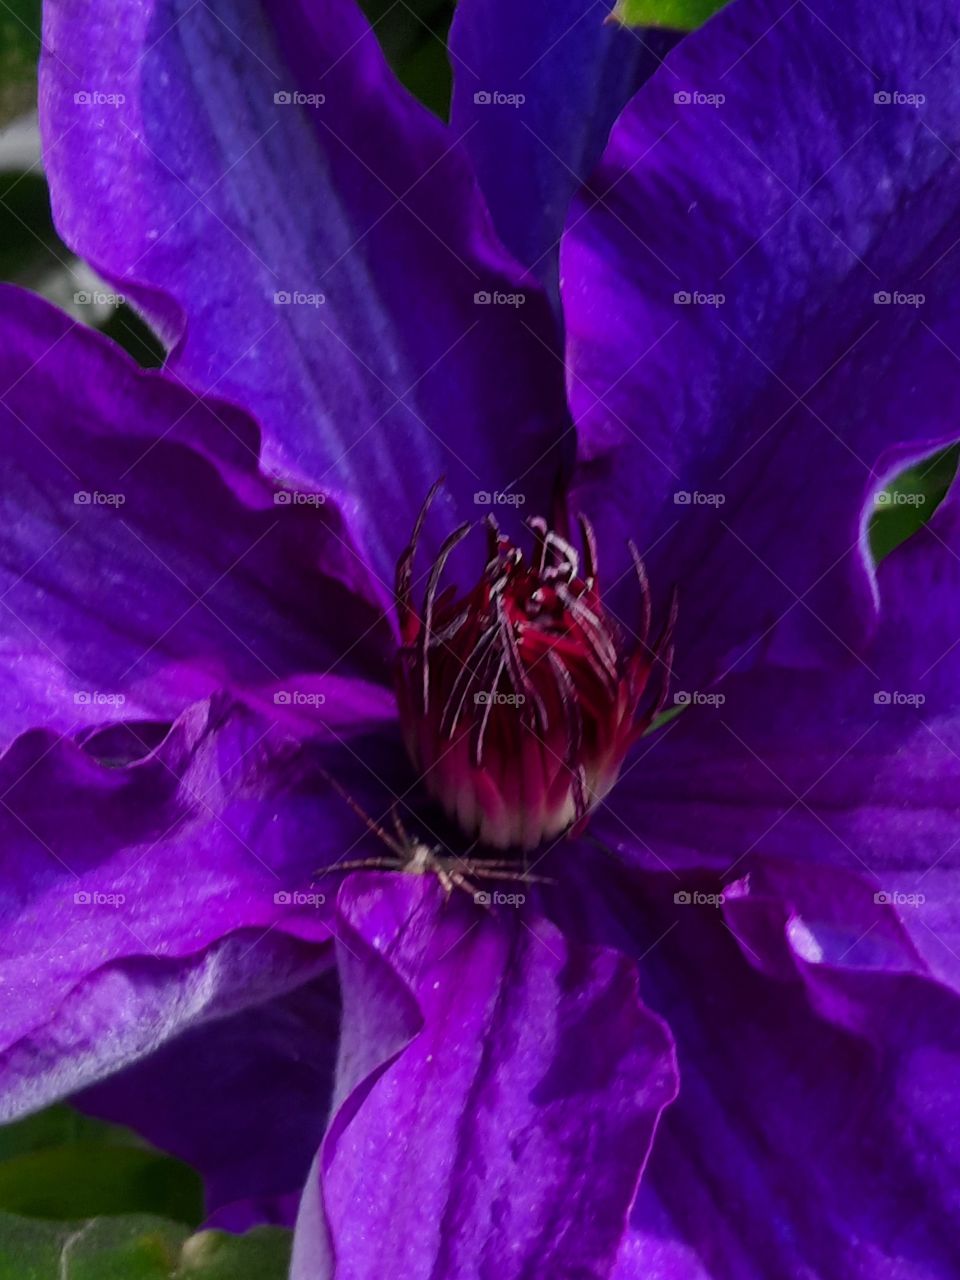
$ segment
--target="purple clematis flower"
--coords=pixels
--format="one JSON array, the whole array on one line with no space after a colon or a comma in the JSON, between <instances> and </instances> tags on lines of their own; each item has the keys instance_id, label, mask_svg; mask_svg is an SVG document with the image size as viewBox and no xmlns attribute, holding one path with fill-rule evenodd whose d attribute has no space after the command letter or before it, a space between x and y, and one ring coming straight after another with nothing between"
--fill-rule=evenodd
<instances>
[{"instance_id":1,"label":"purple clematis flower","mask_svg":"<svg viewBox=\"0 0 960 1280\"><path fill-rule=\"evenodd\" d=\"M923 530L876 568L866 543L873 498L899 470L958 437L960 22L947 6L737 0L658 65L636 34L603 25L604 7L566 0L529 14L495 0L461 0L450 43L457 74L449 127L399 89L349 0L284 0L268 7L156 0L53 0L47 7L41 108L55 213L63 237L148 316L170 349L163 373L141 371L106 341L19 290L1 292L3 686L0 1092L6 1119L64 1096L126 1123L203 1170L211 1216L224 1225L296 1220L295 1280L407 1277L940 1280L960 1270L957 1111L960 1048L958 502L952 493ZM328 864L387 855L345 796L387 826L390 810L450 868L521 849L540 882L491 884L489 910L427 876L316 871ZM528 544L506 516L488 544L458 531L484 510L532 517ZM676 715L657 716L669 674Z\"/></svg>"}]
</instances>

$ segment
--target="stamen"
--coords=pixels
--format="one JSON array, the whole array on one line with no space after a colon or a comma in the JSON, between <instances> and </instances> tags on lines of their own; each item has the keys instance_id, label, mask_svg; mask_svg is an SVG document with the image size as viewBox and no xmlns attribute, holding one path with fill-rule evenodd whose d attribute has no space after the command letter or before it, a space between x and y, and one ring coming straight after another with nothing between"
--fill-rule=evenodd
<instances>
[{"instance_id":1,"label":"stamen","mask_svg":"<svg viewBox=\"0 0 960 1280\"><path fill-rule=\"evenodd\" d=\"M483 666L483 653L497 637L497 625L491 625L481 636L457 677L441 719L441 734L450 739L455 733L465 706L467 697ZM452 720L448 719L450 710L458 696L458 689L461 689Z\"/></svg>"},{"instance_id":2,"label":"stamen","mask_svg":"<svg viewBox=\"0 0 960 1280\"><path fill-rule=\"evenodd\" d=\"M596 585L597 569L597 551L595 534L592 524L583 512L580 512L578 518L583 543L585 564L584 579L592 590Z\"/></svg>"},{"instance_id":3,"label":"stamen","mask_svg":"<svg viewBox=\"0 0 960 1280\"><path fill-rule=\"evenodd\" d=\"M546 537L547 533L547 523L542 517L532 517L527 520L527 526L534 535L534 553L532 563L532 571L537 578L542 577L547 549Z\"/></svg>"},{"instance_id":4,"label":"stamen","mask_svg":"<svg viewBox=\"0 0 960 1280\"><path fill-rule=\"evenodd\" d=\"M427 658L427 651L430 641L435 597L440 577L452 551L470 532L471 526L465 523L447 537L441 546L438 557L430 573L424 601L419 655L422 677L421 685L423 714L427 715L429 708L429 682L430 670Z\"/></svg>"},{"instance_id":5,"label":"stamen","mask_svg":"<svg viewBox=\"0 0 960 1280\"><path fill-rule=\"evenodd\" d=\"M645 566L635 543L630 539L628 546L634 565L640 588L642 613L641 618L640 641L642 645L647 646L652 624L652 603L650 587Z\"/></svg>"},{"instance_id":6,"label":"stamen","mask_svg":"<svg viewBox=\"0 0 960 1280\"><path fill-rule=\"evenodd\" d=\"M500 662L495 675L477 727L473 753L473 760L477 767L482 766L484 739L486 732L495 703L494 699L498 688L500 679L506 664L505 657L501 656Z\"/></svg>"},{"instance_id":7,"label":"stamen","mask_svg":"<svg viewBox=\"0 0 960 1280\"><path fill-rule=\"evenodd\" d=\"M410 608L413 558L424 512L398 567L398 594L405 642L398 657L398 696L407 745L429 791L470 836L494 848L532 848L571 829L581 829L591 810L612 787L628 749L666 704L676 611L675 595L659 638L651 645L653 607L647 575L636 547L629 545L640 589L640 639L632 651L625 648L620 628L602 606L596 537L589 519L579 516L581 553L566 536L535 515L526 521L532 540L529 558L503 534L492 514L486 518L486 560L476 585L465 594L440 584L452 551L465 539L472 526L462 524L443 543L430 571L419 617Z\"/></svg>"},{"instance_id":8,"label":"stamen","mask_svg":"<svg viewBox=\"0 0 960 1280\"><path fill-rule=\"evenodd\" d=\"M548 714L544 703L532 682L521 659L513 626L506 616L502 600L497 600L498 617L500 624L499 633L502 639L504 651L513 684L513 690L515 694L522 690L524 698L529 700L534 707L541 732L545 734L549 728Z\"/></svg>"},{"instance_id":9,"label":"stamen","mask_svg":"<svg viewBox=\"0 0 960 1280\"><path fill-rule=\"evenodd\" d=\"M553 553L554 561L544 572L544 577L549 581L559 577L564 580L569 581L577 576L579 567L579 557L573 545L554 531L548 531L545 536L545 542L549 552Z\"/></svg>"},{"instance_id":10,"label":"stamen","mask_svg":"<svg viewBox=\"0 0 960 1280\"><path fill-rule=\"evenodd\" d=\"M426 497L416 520L410 542L402 553L397 565L395 584L395 592L402 615L410 609L413 567L418 543L430 508L443 483L443 477L439 478L431 488ZM401 625L404 619L401 615Z\"/></svg>"}]
</instances>

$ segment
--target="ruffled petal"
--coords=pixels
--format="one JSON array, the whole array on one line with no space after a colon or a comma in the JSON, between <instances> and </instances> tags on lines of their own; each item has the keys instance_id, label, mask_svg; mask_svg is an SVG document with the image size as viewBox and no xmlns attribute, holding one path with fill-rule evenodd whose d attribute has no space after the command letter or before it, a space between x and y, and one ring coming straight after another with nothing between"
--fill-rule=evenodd
<instances>
[{"instance_id":1,"label":"ruffled petal","mask_svg":"<svg viewBox=\"0 0 960 1280\"><path fill-rule=\"evenodd\" d=\"M960 503L953 492L928 525L880 565L881 625L862 657L831 673L768 667L730 677L708 701L692 706L645 743L596 817L593 830L601 839L650 865L673 868L678 892L695 887L686 869L707 866L728 884L750 874L755 864L778 859L843 870L857 878L846 896L844 946L854 947L864 926L860 908L874 924L867 944L878 941L881 916L892 905L927 968L960 991L960 813L956 801L960 770L960 647L957 640L957 601L960 597ZM830 916L825 898L815 916L808 902L801 914L821 942L838 928L836 895Z\"/></svg>"},{"instance_id":2,"label":"ruffled petal","mask_svg":"<svg viewBox=\"0 0 960 1280\"><path fill-rule=\"evenodd\" d=\"M449 501L425 532L434 544L460 516L477 514L473 493L514 490L543 511L556 472L551 447L567 424L562 376L553 353L554 325L546 300L530 290L493 236L468 163L451 132L402 90L387 67L373 33L352 0L283 0L266 10L231 0L213 7L188 0L55 1L46 7L41 113L55 218L63 238L140 307L174 349L168 367L198 393L214 392L249 409L264 428L267 468L302 476L341 499L357 520L360 540L387 584L429 487L445 474Z\"/></svg>"},{"instance_id":3,"label":"ruffled petal","mask_svg":"<svg viewBox=\"0 0 960 1280\"><path fill-rule=\"evenodd\" d=\"M393 1274L415 1277L568 1275L607 1276L659 1113L674 1093L670 1038L639 1002L632 964L613 952L571 944L553 927L505 904L486 912L457 895L445 900L434 881L363 879L346 882L340 900L344 927L338 949L345 1013L338 1087L339 1105L303 1201L292 1270L297 1280L335 1274L344 1280Z\"/></svg>"},{"instance_id":4,"label":"ruffled petal","mask_svg":"<svg viewBox=\"0 0 960 1280\"><path fill-rule=\"evenodd\" d=\"M0 880L0 958L7 995L0 1009L0 1092L3 1119L40 1106L130 1065L189 1028L257 1006L302 986L328 969L333 910L314 874L350 847L355 818L317 773L320 766L349 778L351 770L387 769L380 735L350 737L344 730L305 741L223 696L190 709L155 750L123 768L104 763L70 742L38 733L19 738L0 763L2 876Z\"/></svg>"},{"instance_id":5,"label":"ruffled petal","mask_svg":"<svg viewBox=\"0 0 960 1280\"><path fill-rule=\"evenodd\" d=\"M899 971L835 954L815 960L791 932L740 948L717 906L674 905L672 882L661 876L661 895L650 928L656 941L641 962L643 989L652 1006L666 1012L678 1045L681 1085L679 1100L663 1117L615 1280L751 1280L758 1275L886 1280L944 1280L958 1271L960 1253L952 1226L960 1209L960 1151L955 1123L960 1060L960 1000L906 963ZM774 972L790 956L793 971Z\"/></svg>"},{"instance_id":6,"label":"ruffled petal","mask_svg":"<svg viewBox=\"0 0 960 1280\"><path fill-rule=\"evenodd\" d=\"M960 255L955 246L960 197L960 18L947 6L921 12L915 5L747 0L730 6L680 44L622 114L591 185L572 210L562 256L570 393L580 440L580 503L598 523L611 582L631 566L625 540L635 538L661 594L680 586L678 683L696 691L738 659L759 654L765 637L779 622L790 632L793 656L820 661L835 635L857 648L876 621L876 600L866 540L867 503L894 467L956 437L960 378Z\"/></svg>"},{"instance_id":7,"label":"ruffled petal","mask_svg":"<svg viewBox=\"0 0 960 1280\"><path fill-rule=\"evenodd\" d=\"M568 937L598 940L636 955L644 1001L664 1018L677 1042L680 1094L661 1119L614 1273L615 1280L754 1280L759 1276L852 1280L945 1280L957 1271L960 1253L952 1226L960 1206L960 1147L955 1119L960 1060L960 998L928 975L889 906L879 911L856 895L855 878L846 873L767 863L767 873L733 889L705 868L687 876L685 892L668 873L638 873L582 840L557 851L548 867L558 885L539 894ZM842 940L856 913L867 938ZM817 925L809 931L792 901Z\"/></svg>"},{"instance_id":8,"label":"ruffled petal","mask_svg":"<svg viewBox=\"0 0 960 1280\"><path fill-rule=\"evenodd\" d=\"M389 685L392 643L389 629L373 602L375 590L333 504L277 503L278 491L258 471L259 436L250 419L219 402L200 400L159 374L143 372L107 341L19 289L0 289L0 428L4 445L0 459L0 730L5 742L29 727L44 725L62 731L125 718L173 718L186 706L221 686L289 688L297 672L334 670L343 678L361 676Z\"/></svg>"}]
</instances>

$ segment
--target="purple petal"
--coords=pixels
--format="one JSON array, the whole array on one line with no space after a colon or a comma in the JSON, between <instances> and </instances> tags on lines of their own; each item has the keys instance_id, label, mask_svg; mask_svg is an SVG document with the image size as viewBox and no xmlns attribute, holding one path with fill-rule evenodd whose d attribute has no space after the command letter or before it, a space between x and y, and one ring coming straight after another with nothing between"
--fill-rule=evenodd
<instances>
[{"instance_id":1,"label":"purple petal","mask_svg":"<svg viewBox=\"0 0 960 1280\"><path fill-rule=\"evenodd\" d=\"M524 283L491 232L470 168L452 133L398 87L353 0L284 0L265 12L237 2L212 7L175 0L61 2L46 7L42 115L54 210L62 237L135 300L174 348L170 366L194 391L214 391L249 409L263 426L267 467L302 475L359 509L362 542L387 582L424 496L442 473L460 513L475 514L473 492L517 487L533 509L544 510L555 468L549 450L566 421L561 371L552 350L553 324L546 301L528 288L520 305L475 305L477 292L515 294ZM454 511L434 526L448 532Z\"/></svg>"},{"instance_id":2,"label":"purple petal","mask_svg":"<svg viewBox=\"0 0 960 1280\"><path fill-rule=\"evenodd\" d=\"M832 674L767 667L727 679L711 704L692 706L644 744L594 821L595 835L652 865L673 867L678 891L689 887L686 868L707 865L729 883L751 873L755 864L776 859L845 871L855 877L842 898L834 891L815 915L808 904L788 898L812 934L811 947L835 956L848 947L863 955L883 939L882 921L891 905L928 970L960 990L960 916L957 887L960 870L957 780L960 770L960 651L957 641L957 600L960 596L960 505L952 494L928 526L881 563L878 576L882 610L879 631L860 659Z\"/></svg>"},{"instance_id":3,"label":"purple petal","mask_svg":"<svg viewBox=\"0 0 960 1280\"><path fill-rule=\"evenodd\" d=\"M608 1274L658 1116L674 1092L670 1039L639 1002L633 965L615 953L569 943L554 927L505 906L486 913L457 895L445 901L435 882L364 880L348 881L340 896L345 928L339 953L345 1011L339 1087L340 1107L324 1142L316 1175L305 1191L292 1270L297 1279L329 1274L330 1258L337 1258L337 1276L479 1277L566 1274L598 1278Z\"/></svg>"},{"instance_id":4,"label":"purple petal","mask_svg":"<svg viewBox=\"0 0 960 1280\"><path fill-rule=\"evenodd\" d=\"M642 31L607 22L610 0L570 0L523 10L505 0L460 0L448 41L455 75L451 117L454 128L462 131L500 238L510 251L555 293L559 242L572 195L600 158L613 121L639 86L649 77L676 38L673 34Z\"/></svg>"},{"instance_id":5,"label":"purple petal","mask_svg":"<svg viewBox=\"0 0 960 1280\"><path fill-rule=\"evenodd\" d=\"M344 677L362 675L389 683L390 633L371 602L374 590L333 506L276 505L274 488L258 474L258 434L247 418L222 404L200 400L156 373L144 373L109 343L28 294L9 289L0 292L0 424L3 430L0 598L3 606L0 712L4 741L30 726L45 725L63 731L125 717L173 719L186 705L222 686L285 685L297 672L332 668Z\"/></svg>"},{"instance_id":6,"label":"purple petal","mask_svg":"<svg viewBox=\"0 0 960 1280\"><path fill-rule=\"evenodd\" d=\"M155 752L126 767L108 767L71 743L38 732L19 739L0 762L2 877L0 893L0 957L7 995L0 1011L0 1094L5 1118L42 1105L133 1063L190 1027L251 1008L302 985L329 967L330 910L313 874L349 849L355 818L318 778L318 763L346 777L356 757L368 768L387 769L379 738L306 743L223 697L188 711Z\"/></svg>"},{"instance_id":7,"label":"purple petal","mask_svg":"<svg viewBox=\"0 0 960 1280\"><path fill-rule=\"evenodd\" d=\"M334 970L284 996L189 1030L142 1061L71 1100L85 1111L134 1128L154 1145L192 1164L205 1179L207 1211L215 1224L237 1230L268 1221L292 1226L302 1187L325 1128L332 1089L340 1010Z\"/></svg>"},{"instance_id":8,"label":"purple petal","mask_svg":"<svg viewBox=\"0 0 960 1280\"><path fill-rule=\"evenodd\" d=\"M797 913L782 908L798 901L809 919L847 925L856 914L868 925L853 875L768 863L749 885L725 886L703 867L687 884L700 890L700 902L678 899L674 877L637 873L586 842L569 842L548 866L563 888L542 890L543 900L570 937L588 935L637 954L643 995L677 1034L681 1092L659 1127L615 1272L616 1280L749 1280L757 1276L869 1277L873 1280L947 1276L955 1271L957 1248L947 1227L960 1203L955 1112L960 1030L960 1000L927 976L889 906L873 921L876 937L864 948L839 951L839 937L817 928L825 947L817 955Z\"/></svg>"},{"instance_id":9,"label":"purple petal","mask_svg":"<svg viewBox=\"0 0 960 1280\"><path fill-rule=\"evenodd\" d=\"M866 547L864 505L894 465L958 434L951 404L960 392L957 221L960 205L955 153L960 145L960 21L951 9L929 17L905 3L842 5L741 0L683 41L622 114L589 191L574 205L562 255L571 399L582 442L579 503L600 521L611 581L629 566L625 539L635 537L660 593L677 581L681 591L678 654L680 688L696 691L788 614L794 651L819 658L834 632L855 647L875 621L875 602ZM881 100L892 91L926 98L919 106ZM882 290L905 301L874 305Z\"/></svg>"},{"instance_id":10,"label":"purple petal","mask_svg":"<svg viewBox=\"0 0 960 1280\"><path fill-rule=\"evenodd\" d=\"M674 905L671 879L647 877L633 892L632 927L645 952L640 964L644 996L667 1017L677 1040L681 1085L679 1099L663 1117L632 1217L633 1230L621 1253L616 1280L752 1280L758 1276L939 1280L955 1273L960 1255L950 1224L960 1208L960 1154L955 1123L960 1060L960 1003L954 994L912 971L893 972L829 960L814 963L797 958L789 977L764 976L748 951L740 949L715 906ZM839 1027L832 1014L856 1006L856 1034Z\"/></svg>"}]
</instances>

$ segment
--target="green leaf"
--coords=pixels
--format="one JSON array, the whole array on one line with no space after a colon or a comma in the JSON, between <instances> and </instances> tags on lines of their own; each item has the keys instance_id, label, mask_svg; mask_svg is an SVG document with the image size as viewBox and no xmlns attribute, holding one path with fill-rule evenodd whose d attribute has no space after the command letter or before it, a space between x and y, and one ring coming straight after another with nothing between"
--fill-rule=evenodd
<instances>
[{"instance_id":1,"label":"green leaf","mask_svg":"<svg viewBox=\"0 0 960 1280\"><path fill-rule=\"evenodd\" d=\"M0 127L34 107L36 98L36 67L40 49L40 0L5 0L0 9Z\"/></svg>"},{"instance_id":2,"label":"green leaf","mask_svg":"<svg viewBox=\"0 0 960 1280\"><path fill-rule=\"evenodd\" d=\"M126 303L115 309L100 327L100 331L108 336L120 345L143 367L160 367L164 361L165 351L162 343L133 309Z\"/></svg>"},{"instance_id":3,"label":"green leaf","mask_svg":"<svg viewBox=\"0 0 960 1280\"><path fill-rule=\"evenodd\" d=\"M876 564L926 523L942 501L956 474L960 452L955 445L940 452L916 466L902 473L876 497L869 530L870 549Z\"/></svg>"},{"instance_id":4,"label":"green leaf","mask_svg":"<svg viewBox=\"0 0 960 1280\"><path fill-rule=\"evenodd\" d=\"M411 93L443 119L448 116L451 88L451 70L446 47L447 34L453 13L453 5L447 0L410 0L398 6L396 0L361 0L361 5L395 74Z\"/></svg>"},{"instance_id":5,"label":"green leaf","mask_svg":"<svg viewBox=\"0 0 960 1280\"><path fill-rule=\"evenodd\" d=\"M0 1162L12 1157L78 1142L145 1147L143 1140L130 1130L83 1114L65 1105L56 1105L14 1123L0 1126Z\"/></svg>"},{"instance_id":6,"label":"green leaf","mask_svg":"<svg viewBox=\"0 0 960 1280\"><path fill-rule=\"evenodd\" d=\"M66 1223L47 1223L0 1214L0 1280L170 1280L177 1275L182 1247L188 1233L187 1228L150 1216L94 1219L88 1222Z\"/></svg>"},{"instance_id":7,"label":"green leaf","mask_svg":"<svg viewBox=\"0 0 960 1280\"><path fill-rule=\"evenodd\" d=\"M0 279L13 281L34 288L42 274L60 267L69 256L55 232L50 214L47 186L42 174L35 172L0 172Z\"/></svg>"},{"instance_id":8,"label":"green leaf","mask_svg":"<svg viewBox=\"0 0 960 1280\"><path fill-rule=\"evenodd\" d=\"M292 1232L278 1228L259 1227L240 1237L219 1231L204 1231L189 1238L183 1246L179 1270L175 1274L174 1280L285 1280L289 1272Z\"/></svg>"},{"instance_id":9,"label":"green leaf","mask_svg":"<svg viewBox=\"0 0 960 1280\"><path fill-rule=\"evenodd\" d=\"M395 73L408 90L439 117L446 120L449 114L452 80L445 41L437 34L423 39L410 54L396 62L394 66Z\"/></svg>"},{"instance_id":10,"label":"green leaf","mask_svg":"<svg viewBox=\"0 0 960 1280\"><path fill-rule=\"evenodd\" d=\"M66 1106L55 1106L15 1123L0 1127L0 1211L38 1218L73 1220L103 1215L154 1213L196 1226L203 1218L203 1197L200 1176L187 1165L153 1149L132 1131L82 1114Z\"/></svg>"},{"instance_id":11,"label":"green leaf","mask_svg":"<svg viewBox=\"0 0 960 1280\"><path fill-rule=\"evenodd\" d=\"M692 30L700 26L724 5L728 0L618 0L611 14L611 18L625 26L660 27L683 31Z\"/></svg>"},{"instance_id":12,"label":"green leaf","mask_svg":"<svg viewBox=\"0 0 960 1280\"><path fill-rule=\"evenodd\" d=\"M292 1234L278 1228L257 1228L240 1237L210 1230L191 1236L185 1227L151 1215L139 1215L66 1223L50 1223L0 1214L0 1280L284 1280L288 1273Z\"/></svg>"},{"instance_id":13,"label":"green leaf","mask_svg":"<svg viewBox=\"0 0 960 1280\"><path fill-rule=\"evenodd\" d=\"M200 1177L185 1164L152 1150L126 1146L109 1146L86 1142L52 1147L11 1158L0 1163L0 1210L36 1217L62 1219L145 1212L157 1212L189 1224L198 1224L203 1218L203 1197Z\"/></svg>"}]
</instances>

